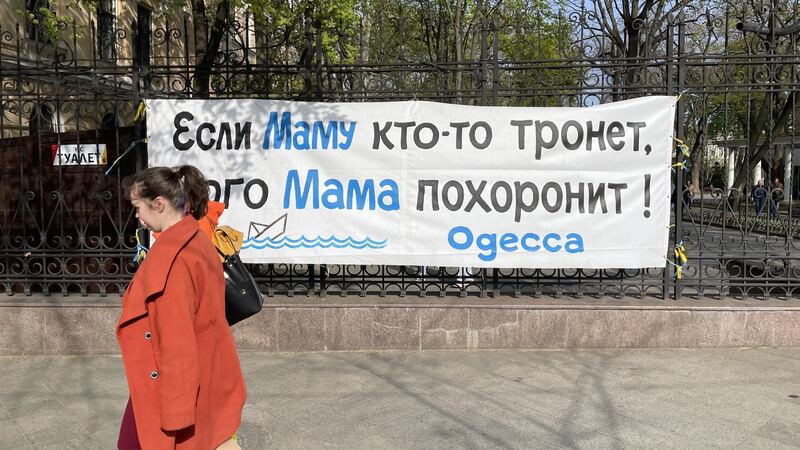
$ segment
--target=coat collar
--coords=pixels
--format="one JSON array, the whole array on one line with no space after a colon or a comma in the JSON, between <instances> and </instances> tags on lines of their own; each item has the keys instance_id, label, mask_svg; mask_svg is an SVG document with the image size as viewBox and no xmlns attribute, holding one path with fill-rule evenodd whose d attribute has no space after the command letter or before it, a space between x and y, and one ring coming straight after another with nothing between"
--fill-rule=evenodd
<instances>
[{"instance_id":1,"label":"coat collar","mask_svg":"<svg viewBox=\"0 0 800 450\"><path fill-rule=\"evenodd\" d=\"M163 291L171 268L179 252L198 232L198 223L190 214L163 232L154 243L136 273L123 298L123 309L119 324L119 326L146 313L146 301L153 295Z\"/></svg>"}]
</instances>

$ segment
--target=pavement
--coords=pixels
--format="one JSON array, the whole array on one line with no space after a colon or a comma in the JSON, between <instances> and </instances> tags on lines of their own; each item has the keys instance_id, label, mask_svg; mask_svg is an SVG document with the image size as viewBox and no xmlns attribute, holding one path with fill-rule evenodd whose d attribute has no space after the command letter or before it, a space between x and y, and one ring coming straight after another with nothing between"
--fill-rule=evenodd
<instances>
[{"instance_id":1,"label":"pavement","mask_svg":"<svg viewBox=\"0 0 800 450\"><path fill-rule=\"evenodd\" d=\"M627 448L800 448L800 349L743 349L544 351L252 353L240 354L249 392L240 435L243 449L342 449ZM0 449L115 449L118 426L128 393L119 356L0 357Z\"/></svg>"}]
</instances>

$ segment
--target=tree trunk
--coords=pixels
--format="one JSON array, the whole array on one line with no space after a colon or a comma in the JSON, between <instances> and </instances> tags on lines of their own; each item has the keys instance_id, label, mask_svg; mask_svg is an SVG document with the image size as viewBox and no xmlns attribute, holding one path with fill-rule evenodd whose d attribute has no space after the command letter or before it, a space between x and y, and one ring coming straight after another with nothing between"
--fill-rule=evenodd
<instances>
[{"instance_id":1,"label":"tree trunk","mask_svg":"<svg viewBox=\"0 0 800 450\"><path fill-rule=\"evenodd\" d=\"M768 121L769 113L774 106L773 96L770 94L765 94L764 102L758 115L752 122L746 153L742 158L738 166L739 168L736 176L734 180L733 186L746 190L749 186L749 182L752 172L759 162L767 156L772 142L766 137L771 136L775 137L788 121L791 115L795 95L796 91L791 91L787 97L779 115L776 119L770 130ZM764 140L760 146L757 144L760 136L764 136Z\"/></svg>"},{"instance_id":2,"label":"tree trunk","mask_svg":"<svg viewBox=\"0 0 800 450\"><path fill-rule=\"evenodd\" d=\"M209 31L206 15L205 0L191 0L193 20L195 35L195 67L193 84L194 96L200 98L208 98L210 91L210 77L214 62L222 40L228 30L230 10L230 0L221 0L217 8L212 26Z\"/></svg>"},{"instance_id":3,"label":"tree trunk","mask_svg":"<svg viewBox=\"0 0 800 450\"><path fill-rule=\"evenodd\" d=\"M624 62L625 66L625 85L622 89L623 93L623 99L635 96L632 92L637 81L637 74L641 69L641 63L636 59L640 56L639 52L640 48L640 30L633 26L626 26L627 42L627 47L624 55L628 60Z\"/></svg>"},{"instance_id":4,"label":"tree trunk","mask_svg":"<svg viewBox=\"0 0 800 450\"><path fill-rule=\"evenodd\" d=\"M361 0L362 8L362 16L361 21L362 25L361 34L361 39L359 45L359 64L368 63L370 56L370 44L372 20L370 10L370 5L369 0Z\"/></svg>"},{"instance_id":5,"label":"tree trunk","mask_svg":"<svg viewBox=\"0 0 800 450\"><path fill-rule=\"evenodd\" d=\"M463 80L463 76L461 64L463 61L463 40L464 36L462 26L462 17L463 13L462 0L456 0L455 14L454 15L453 24L455 35L455 59L458 64L456 72L455 88L457 92L457 103L461 104L463 100L461 93Z\"/></svg>"},{"instance_id":6,"label":"tree trunk","mask_svg":"<svg viewBox=\"0 0 800 450\"><path fill-rule=\"evenodd\" d=\"M370 10L370 5L369 0L361 0L362 8L361 26L360 33L359 47L357 55L358 60L358 64L365 64L369 62L370 54L370 45L372 21ZM357 76L358 90L362 95L366 88L368 73L362 71Z\"/></svg>"},{"instance_id":7,"label":"tree trunk","mask_svg":"<svg viewBox=\"0 0 800 450\"><path fill-rule=\"evenodd\" d=\"M445 22L446 18L440 6L438 10L436 50L436 63L438 64L447 62L447 25ZM448 88L448 71L442 71L437 74L438 88L439 93L445 94Z\"/></svg>"},{"instance_id":8,"label":"tree trunk","mask_svg":"<svg viewBox=\"0 0 800 450\"><path fill-rule=\"evenodd\" d=\"M703 158L707 155L702 155L703 151L706 147L706 136L707 115L703 114L697 122L695 141L690 152L692 165L690 179L692 183L697 189L701 189L700 178L703 162Z\"/></svg>"}]
</instances>

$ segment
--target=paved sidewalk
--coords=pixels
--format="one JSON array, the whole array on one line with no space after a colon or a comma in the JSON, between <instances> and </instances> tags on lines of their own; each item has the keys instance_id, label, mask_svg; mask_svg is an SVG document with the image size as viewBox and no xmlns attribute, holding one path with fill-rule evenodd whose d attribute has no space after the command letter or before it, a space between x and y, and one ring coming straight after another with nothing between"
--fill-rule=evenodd
<instances>
[{"instance_id":1,"label":"paved sidewalk","mask_svg":"<svg viewBox=\"0 0 800 450\"><path fill-rule=\"evenodd\" d=\"M249 392L241 433L244 449L404 449L487 448L800 448L800 349L709 349L703 350L406 352L268 354L243 352L242 359ZM0 449L115 449L117 429L127 394L120 357L0 357Z\"/></svg>"}]
</instances>

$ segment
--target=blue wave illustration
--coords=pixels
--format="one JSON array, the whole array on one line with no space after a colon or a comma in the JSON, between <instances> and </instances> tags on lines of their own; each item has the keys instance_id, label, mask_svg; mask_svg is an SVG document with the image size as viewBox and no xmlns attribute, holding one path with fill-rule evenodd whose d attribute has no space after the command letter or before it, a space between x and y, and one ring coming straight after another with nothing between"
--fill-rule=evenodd
<instances>
[{"instance_id":1,"label":"blue wave illustration","mask_svg":"<svg viewBox=\"0 0 800 450\"><path fill-rule=\"evenodd\" d=\"M351 236L340 238L332 235L328 237L317 236L315 237L307 237L303 235L299 237L292 237L284 235L279 238L274 240L270 238L256 239L249 239L244 241L241 249L260 249L269 248L273 249L286 248L349 248L362 249L367 248L376 249L385 248L388 244L388 239L380 240L375 240L369 237L361 240L357 240Z\"/></svg>"}]
</instances>

